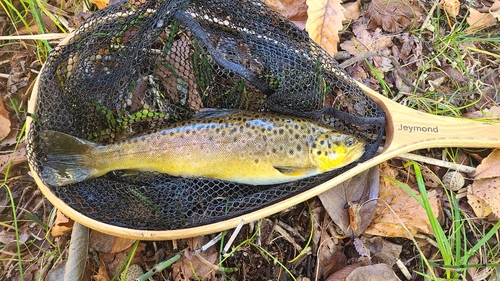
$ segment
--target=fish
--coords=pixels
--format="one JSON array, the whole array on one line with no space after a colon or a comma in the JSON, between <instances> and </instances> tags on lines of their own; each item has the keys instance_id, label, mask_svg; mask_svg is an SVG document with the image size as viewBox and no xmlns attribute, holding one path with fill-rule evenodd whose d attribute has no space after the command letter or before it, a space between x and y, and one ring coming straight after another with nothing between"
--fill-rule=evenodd
<instances>
[{"instance_id":1,"label":"fish","mask_svg":"<svg viewBox=\"0 0 500 281\"><path fill-rule=\"evenodd\" d=\"M358 160L365 152L365 141L350 134L342 132L332 127L309 119L269 112L256 112L241 110L213 110L201 113L188 120L174 123L154 131L121 140L111 144L103 145L69 135L65 133L51 130L41 131L41 136L47 147L43 165L42 178L47 184L54 186L62 186L102 176L111 171L123 170L159 172L176 177L208 178L252 185L266 185L286 183L317 175L343 167Z\"/></svg>"}]
</instances>

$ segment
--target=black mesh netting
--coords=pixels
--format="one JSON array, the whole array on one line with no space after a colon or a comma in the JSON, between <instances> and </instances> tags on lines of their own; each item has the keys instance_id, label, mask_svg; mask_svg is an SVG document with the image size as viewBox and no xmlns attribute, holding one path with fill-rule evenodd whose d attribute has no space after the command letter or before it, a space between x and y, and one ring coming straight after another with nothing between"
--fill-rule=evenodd
<instances>
[{"instance_id":1,"label":"black mesh netting","mask_svg":"<svg viewBox=\"0 0 500 281\"><path fill-rule=\"evenodd\" d=\"M48 130L60 131L104 145L167 124L191 118L200 108L233 108L257 111L273 111L291 115L306 116L351 133L367 141L366 152L360 161L372 157L381 140L385 120L383 111L367 97L329 55L292 23L257 0L193 0L151 0L117 4L96 12L74 35L67 44L57 47L51 54L40 75L36 111L32 113L35 120L28 134L28 158L37 173L41 178L48 144L40 132ZM177 178L154 173L129 174L117 171L98 178L64 186L49 186L54 194L83 215L108 224L134 229L153 230L167 230L187 228L218 222L271 205L330 179L353 165L303 180L281 185L254 186L201 178Z\"/></svg>"}]
</instances>

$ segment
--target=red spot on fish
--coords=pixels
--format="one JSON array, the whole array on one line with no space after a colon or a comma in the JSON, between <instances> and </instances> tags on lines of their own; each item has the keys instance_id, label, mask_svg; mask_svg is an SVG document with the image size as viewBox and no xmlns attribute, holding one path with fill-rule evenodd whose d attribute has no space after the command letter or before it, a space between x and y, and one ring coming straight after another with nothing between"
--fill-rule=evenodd
<instances>
[{"instance_id":1,"label":"red spot on fish","mask_svg":"<svg viewBox=\"0 0 500 281\"><path fill-rule=\"evenodd\" d=\"M114 156L116 159L118 157L118 153L114 153L113 157Z\"/></svg>"},{"instance_id":2,"label":"red spot on fish","mask_svg":"<svg viewBox=\"0 0 500 281\"><path fill-rule=\"evenodd\" d=\"M245 143L246 142L244 138L243 140L242 138L241 143Z\"/></svg>"},{"instance_id":3,"label":"red spot on fish","mask_svg":"<svg viewBox=\"0 0 500 281\"><path fill-rule=\"evenodd\" d=\"M254 160L257 165L259 163L259 159L256 159Z\"/></svg>"}]
</instances>

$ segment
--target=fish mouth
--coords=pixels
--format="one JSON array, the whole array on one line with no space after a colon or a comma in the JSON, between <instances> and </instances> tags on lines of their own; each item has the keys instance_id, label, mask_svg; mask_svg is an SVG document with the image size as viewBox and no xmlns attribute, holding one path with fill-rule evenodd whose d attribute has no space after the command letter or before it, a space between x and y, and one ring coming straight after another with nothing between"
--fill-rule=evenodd
<instances>
[{"instance_id":1,"label":"fish mouth","mask_svg":"<svg viewBox=\"0 0 500 281\"><path fill-rule=\"evenodd\" d=\"M353 148L348 152L345 158L344 163L348 164L353 162L357 160L364 154L365 150L365 143L361 142L360 142Z\"/></svg>"}]
</instances>

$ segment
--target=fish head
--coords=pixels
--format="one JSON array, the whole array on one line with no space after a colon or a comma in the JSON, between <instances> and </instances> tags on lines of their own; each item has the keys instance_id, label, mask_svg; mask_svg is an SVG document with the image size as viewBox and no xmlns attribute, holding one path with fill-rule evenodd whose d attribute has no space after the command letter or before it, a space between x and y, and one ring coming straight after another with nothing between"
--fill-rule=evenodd
<instances>
[{"instance_id":1,"label":"fish head","mask_svg":"<svg viewBox=\"0 0 500 281\"><path fill-rule=\"evenodd\" d=\"M312 142L310 152L311 160L316 167L322 172L328 171L345 166L359 159L365 153L365 142L362 140L351 135L335 132L330 132L326 133L319 134Z\"/></svg>"}]
</instances>

